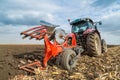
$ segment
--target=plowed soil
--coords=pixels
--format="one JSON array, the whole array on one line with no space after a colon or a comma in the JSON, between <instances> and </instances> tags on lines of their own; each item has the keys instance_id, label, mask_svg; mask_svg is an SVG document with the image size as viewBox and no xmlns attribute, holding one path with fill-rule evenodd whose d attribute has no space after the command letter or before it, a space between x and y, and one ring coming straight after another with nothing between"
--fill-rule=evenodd
<instances>
[{"instance_id":1,"label":"plowed soil","mask_svg":"<svg viewBox=\"0 0 120 80\"><path fill-rule=\"evenodd\" d=\"M40 45L0 45L0 80L116 80L120 80L120 46L108 46L108 51L107 53L103 53L101 56L95 57L91 57L87 55L82 55L78 61L77 66L72 72L68 72L67 70L62 69L62 67L56 66L52 60L49 63L46 69L46 70L37 71L36 69L36 74L32 74L18 68L20 66L27 63L32 62L37 59L38 60L42 61L44 54L44 46Z\"/></svg>"}]
</instances>

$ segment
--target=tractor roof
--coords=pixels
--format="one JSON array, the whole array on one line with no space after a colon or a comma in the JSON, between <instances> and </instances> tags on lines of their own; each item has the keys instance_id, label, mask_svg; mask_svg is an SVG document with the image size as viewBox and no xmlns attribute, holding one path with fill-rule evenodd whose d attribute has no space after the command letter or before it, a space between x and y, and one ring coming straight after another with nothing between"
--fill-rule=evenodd
<instances>
[{"instance_id":1,"label":"tractor roof","mask_svg":"<svg viewBox=\"0 0 120 80\"><path fill-rule=\"evenodd\" d=\"M88 21L92 23L93 25L94 22L89 18L81 18L77 19L69 23L72 25L79 22L84 21Z\"/></svg>"}]
</instances>

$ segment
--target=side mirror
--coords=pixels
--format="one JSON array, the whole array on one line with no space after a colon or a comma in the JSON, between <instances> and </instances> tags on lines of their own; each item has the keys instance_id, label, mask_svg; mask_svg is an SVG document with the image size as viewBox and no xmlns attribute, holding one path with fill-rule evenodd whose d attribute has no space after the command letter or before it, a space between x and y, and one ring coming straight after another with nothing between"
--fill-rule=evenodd
<instances>
[{"instance_id":1,"label":"side mirror","mask_svg":"<svg viewBox=\"0 0 120 80\"><path fill-rule=\"evenodd\" d=\"M70 19L68 19L68 22L70 22Z\"/></svg>"},{"instance_id":2,"label":"side mirror","mask_svg":"<svg viewBox=\"0 0 120 80\"><path fill-rule=\"evenodd\" d=\"M102 23L103 22L99 21L99 25L102 25Z\"/></svg>"}]
</instances>

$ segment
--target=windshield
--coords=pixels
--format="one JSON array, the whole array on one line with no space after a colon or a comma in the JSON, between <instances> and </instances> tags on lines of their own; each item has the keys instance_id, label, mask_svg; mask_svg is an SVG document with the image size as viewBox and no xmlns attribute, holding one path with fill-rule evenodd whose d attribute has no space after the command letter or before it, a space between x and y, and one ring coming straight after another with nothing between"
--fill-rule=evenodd
<instances>
[{"instance_id":1,"label":"windshield","mask_svg":"<svg viewBox=\"0 0 120 80\"><path fill-rule=\"evenodd\" d=\"M80 22L80 23L72 25L72 32L81 32L86 30L89 25L88 22Z\"/></svg>"}]
</instances>

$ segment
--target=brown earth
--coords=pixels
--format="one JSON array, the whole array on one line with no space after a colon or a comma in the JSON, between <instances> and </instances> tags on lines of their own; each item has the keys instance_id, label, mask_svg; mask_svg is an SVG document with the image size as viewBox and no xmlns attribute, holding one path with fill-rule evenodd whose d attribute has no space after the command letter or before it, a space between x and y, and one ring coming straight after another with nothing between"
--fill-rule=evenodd
<instances>
[{"instance_id":1,"label":"brown earth","mask_svg":"<svg viewBox=\"0 0 120 80\"><path fill-rule=\"evenodd\" d=\"M19 69L18 66L22 64L20 63L23 62L27 63L29 61L27 60L33 61L36 59L41 60L43 59L44 47L45 46L39 45L0 45L0 80L36 80L112 80L117 79L115 80L120 80L120 46L109 46L108 52L101 55L102 56L96 57L91 57L86 55L82 55L79 60L77 66L72 72L68 72L67 70L62 69L62 68L55 65L54 66L52 59L51 61L45 70L40 71L39 73L35 75ZM23 75L21 78L20 75L23 74Z\"/></svg>"}]
</instances>

